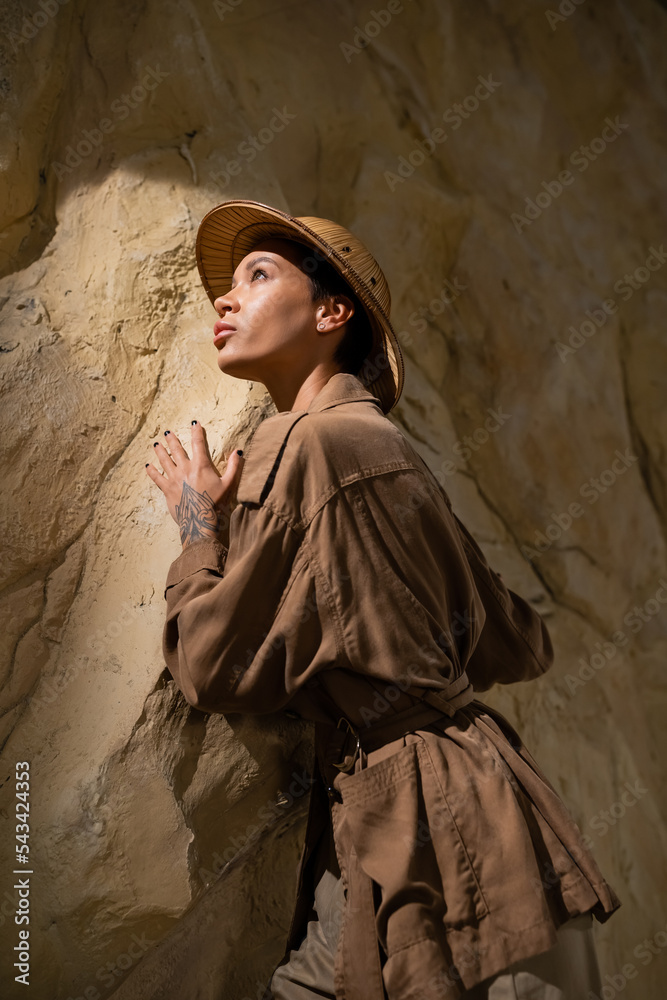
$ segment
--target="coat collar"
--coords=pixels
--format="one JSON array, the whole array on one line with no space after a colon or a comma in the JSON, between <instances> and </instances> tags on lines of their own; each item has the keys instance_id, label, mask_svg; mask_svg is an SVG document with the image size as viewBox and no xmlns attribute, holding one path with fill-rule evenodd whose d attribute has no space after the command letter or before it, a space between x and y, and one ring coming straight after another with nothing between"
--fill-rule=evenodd
<instances>
[{"instance_id":1,"label":"coat collar","mask_svg":"<svg viewBox=\"0 0 667 1000\"><path fill-rule=\"evenodd\" d=\"M265 419L258 426L248 447L237 487L237 498L239 502L263 503L272 487L286 440L295 424L310 413L322 411L345 403L368 401L376 404L379 412L383 413L379 399L367 389L357 377L349 373L337 372L331 377L313 398L306 410L280 411Z\"/></svg>"},{"instance_id":2,"label":"coat collar","mask_svg":"<svg viewBox=\"0 0 667 1000\"><path fill-rule=\"evenodd\" d=\"M360 401L370 401L375 402L381 411L381 406L377 397L354 375L344 372L337 372L329 378L327 382L312 399L304 412L318 412L347 402Z\"/></svg>"}]
</instances>

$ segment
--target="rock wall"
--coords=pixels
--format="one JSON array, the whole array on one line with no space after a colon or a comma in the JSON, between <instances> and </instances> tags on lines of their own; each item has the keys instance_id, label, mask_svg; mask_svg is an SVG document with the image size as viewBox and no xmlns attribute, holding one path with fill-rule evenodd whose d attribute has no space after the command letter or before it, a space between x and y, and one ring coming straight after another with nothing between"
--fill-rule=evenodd
<instances>
[{"instance_id":1,"label":"rock wall","mask_svg":"<svg viewBox=\"0 0 667 1000\"><path fill-rule=\"evenodd\" d=\"M167 426L185 437L193 416L206 424L218 461L274 409L262 386L220 375L209 339L213 313L198 280L193 247L199 219L211 206L234 196L341 221L366 241L386 271L407 366L405 394L391 416L443 479L456 509L513 588L533 599L548 619L557 654L553 671L537 682L489 692L484 698L510 717L576 817L624 907L595 932L604 973L627 1000L663 1000L667 969L664 777L667 566L665 562L665 201L664 192L666 11L655 0L588 0L547 4L410 0L371 7L357 0L122 2L3 0L3 142L0 209L3 528L2 594L2 880L0 972L6 997L27 995L15 981L15 762L30 763L30 995L35 1000L254 997L282 953L307 796L285 793L308 768L311 731L287 720L204 716L188 708L163 670L160 647L165 571L180 550L177 529L144 469L153 441ZM263 826L257 815L269 804L273 820Z\"/></svg>"}]
</instances>

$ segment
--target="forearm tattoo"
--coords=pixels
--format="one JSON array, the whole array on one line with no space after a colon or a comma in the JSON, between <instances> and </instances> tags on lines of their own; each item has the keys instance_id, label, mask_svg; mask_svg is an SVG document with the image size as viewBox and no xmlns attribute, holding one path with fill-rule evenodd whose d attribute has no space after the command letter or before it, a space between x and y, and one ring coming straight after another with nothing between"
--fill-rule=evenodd
<instances>
[{"instance_id":1,"label":"forearm tattoo","mask_svg":"<svg viewBox=\"0 0 667 1000\"><path fill-rule=\"evenodd\" d=\"M177 520L180 530L181 541L183 545L202 538L218 537L224 520L222 512L217 510L211 498L207 492L199 493L184 480L180 504L176 505Z\"/></svg>"}]
</instances>

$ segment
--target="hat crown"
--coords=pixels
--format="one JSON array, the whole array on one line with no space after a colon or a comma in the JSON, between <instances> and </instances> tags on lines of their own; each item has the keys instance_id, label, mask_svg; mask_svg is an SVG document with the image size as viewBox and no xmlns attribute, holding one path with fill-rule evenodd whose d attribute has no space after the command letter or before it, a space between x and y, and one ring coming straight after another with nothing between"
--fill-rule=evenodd
<instances>
[{"instance_id":1,"label":"hat crown","mask_svg":"<svg viewBox=\"0 0 667 1000\"><path fill-rule=\"evenodd\" d=\"M342 226L330 220L314 217L297 217L299 221L327 242L345 264L354 270L360 279L379 304L386 316L390 318L391 300L389 287L384 274L377 261L358 237Z\"/></svg>"}]
</instances>

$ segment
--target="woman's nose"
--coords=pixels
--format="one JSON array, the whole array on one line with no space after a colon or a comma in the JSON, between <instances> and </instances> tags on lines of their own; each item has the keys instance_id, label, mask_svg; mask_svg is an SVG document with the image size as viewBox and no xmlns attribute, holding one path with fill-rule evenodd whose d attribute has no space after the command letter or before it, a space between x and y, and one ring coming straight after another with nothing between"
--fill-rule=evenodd
<instances>
[{"instance_id":1,"label":"woman's nose","mask_svg":"<svg viewBox=\"0 0 667 1000\"><path fill-rule=\"evenodd\" d=\"M220 296L214 301L214 308L218 314L222 316L227 311L234 311L235 301L228 294Z\"/></svg>"}]
</instances>

